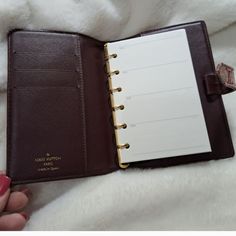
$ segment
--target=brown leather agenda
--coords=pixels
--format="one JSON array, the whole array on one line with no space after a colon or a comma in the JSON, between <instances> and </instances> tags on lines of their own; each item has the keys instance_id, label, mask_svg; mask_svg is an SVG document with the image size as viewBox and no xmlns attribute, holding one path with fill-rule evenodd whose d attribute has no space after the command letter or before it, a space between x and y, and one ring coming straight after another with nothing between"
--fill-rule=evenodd
<instances>
[{"instance_id":1,"label":"brown leather agenda","mask_svg":"<svg viewBox=\"0 0 236 236\"><path fill-rule=\"evenodd\" d=\"M17 184L98 175L108 173L120 169L117 159L117 145L115 139L109 88L104 56L104 42L76 33L45 31L15 30L9 33L9 44L7 106L7 173L12 179L13 184ZM186 30L196 77L212 152L138 162L130 164L130 167L161 167L199 161L232 157L234 152L227 120L221 95L207 95L205 81L207 75L215 75L215 69L206 27L204 22L200 21L147 32L134 36L138 37L182 28Z\"/></svg>"}]
</instances>

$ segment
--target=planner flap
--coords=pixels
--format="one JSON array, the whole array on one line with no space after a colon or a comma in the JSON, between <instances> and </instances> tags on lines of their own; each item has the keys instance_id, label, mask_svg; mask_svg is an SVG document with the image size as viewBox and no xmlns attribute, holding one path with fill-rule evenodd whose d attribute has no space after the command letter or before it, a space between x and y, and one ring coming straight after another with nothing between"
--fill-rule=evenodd
<instances>
[{"instance_id":1,"label":"planner flap","mask_svg":"<svg viewBox=\"0 0 236 236\"><path fill-rule=\"evenodd\" d=\"M230 93L236 91L236 86L234 73L234 69L231 67L223 63L222 63L218 65L217 66L216 73L206 75L205 78L206 91L208 95L221 95Z\"/></svg>"}]
</instances>

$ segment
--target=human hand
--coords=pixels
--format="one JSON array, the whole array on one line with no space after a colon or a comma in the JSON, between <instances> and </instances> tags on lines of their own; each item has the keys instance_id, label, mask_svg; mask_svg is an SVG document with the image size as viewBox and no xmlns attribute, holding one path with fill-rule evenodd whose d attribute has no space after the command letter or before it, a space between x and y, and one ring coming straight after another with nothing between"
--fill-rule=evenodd
<instances>
[{"instance_id":1,"label":"human hand","mask_svg":"<svg viewBox=\"0 0 236 236\"><path fill-rule=\"evenodd\" d=\"M29 200L29 195L30 193L28 189L25 189L21 191L17 191L11 192L10 187L10 182L11 182L10 178L2 174L0 174L0 230L19 230L23 229L28 219L28 217L26 213L21 210L27 205L27 204Z\"/></svg>"}]
</instances>

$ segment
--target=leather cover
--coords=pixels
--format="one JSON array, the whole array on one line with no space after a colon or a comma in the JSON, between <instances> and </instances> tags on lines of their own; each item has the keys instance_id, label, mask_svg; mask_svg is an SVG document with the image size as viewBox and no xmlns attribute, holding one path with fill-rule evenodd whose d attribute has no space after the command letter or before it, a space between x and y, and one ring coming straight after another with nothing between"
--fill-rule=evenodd
<instances>
[{"instance_id":1,"label":"leather cover","mask_svg":"<svg viewBox=\"0 0 236 236\"><path fill-rule=\"evenodd\" d=\"M14 184L89 176L108 173L118 169L117 156L108 86L104 58L104 43L80 34L72 33L16 30L9 33L8 108L7 117L7 173L12 179ZM211 153L198 154L132 163L129 167L161 167L205 160L225 158L233 156L234 150L221 95L208 96L204 80L206 75L215 73L214 64L206 28L204 22L194 22L188 24L180 25L147 32L134 36L135 37L177 29L186 29L205 118L212 150Z\"/></svg>"},{"instance_id":2,"label":"leather cover","mask_svg":"<svg viewBox=\"0 0 236 236\"><path fill-rule=\"evenodd\" d=\"M113 133L112 115L108 90L106 73L104 67L103 43L85 36L77 34L50 32L14 31L9 34L9 59L8 92L7 135L7 173L12 179L13 184L88 176L107 173L118 169L116 158L117 153Z\"/></svg>"}]
</instances>

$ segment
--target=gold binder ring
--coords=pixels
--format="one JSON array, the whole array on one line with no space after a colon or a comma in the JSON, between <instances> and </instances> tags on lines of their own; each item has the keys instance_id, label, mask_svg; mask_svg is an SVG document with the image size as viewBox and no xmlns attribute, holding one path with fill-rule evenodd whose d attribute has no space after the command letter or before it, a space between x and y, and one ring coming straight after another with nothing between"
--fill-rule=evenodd
<instances>
[{"instance_id":1,"label":"gold binder ring","mask_svg":"<svg viewBox=\"0 0 236 236\"><path fill-rule=\"evenodd\" d=\"M106 57L105 58L106 61L112 58L117 58L117 54L115 53L110 55L109 55Z\"/></svg>"},{"instance_id":2,"label":"gold binder ring","mask_svg":"<svg viewBox=\"0 0 236 236\"><path fill-rule=\"evenodd\" d=\"M111 109L113 109L113 111L120 110L124 110L125 106L124 108L124 105L118 105L120 106L115 106Z\"/></svg>"},{"instance_id":3,"label":"gold binder ring","mask_svg":"<svg viewBox=\"0 0 236 236\"><path fill-rule=\"evenodd\" d=\"M118 70L114 70L116 71L109 72L109 76L117 75L121 72Z\"/></svg>"},{"instance_id":4,"label":"gold binder ring","mask_svg":"<svg viewBox=\"0 0 236 236\"><path fill-rule=\"evenodd\" d=\"M130 148L130 146L127 142L126 144L117 145L117 148L120 149L126 149Z\"/></svg>"},{"instance_id":5,"label":"gold binder ring","mask_svg":"<svg viewBox=\"0 0 236 236\"><path fill-rule=\"evenodd\" d=\"M110 57L113 58L117 58L117 54L115 53L113 54L111 54Z\"/></svg>"},{"instance_id":6,"label":"gold binder ring","mask_svg":"<svg viewBox=\"0 0 236 236\"><path fill-rule=\"evenodd\" d=\"M125 169L129 167L129 164L127 164L119 163L119 167L122 169Z\"/></svg>"},{"instance_id":7,"label":"gold binder ring","mask_svg":"<svg viewBox=\"0 0 236 236\"><path fill-rule=\"evenodd\" d=\"M126 129L127 128L127 124L124 123L124 124L115 125L115 129Z\"/></svg>"},{"instance_id":8,"label":"gold binder ring","mask_svg":"<svg viewBox=\"0 0 236 236\"><path fill-rule=\"evenodd\" d=\"M122 90L122 88L120 87L112 89L109 91L112 93L117 92L121 92Z\"/></svg>"}]
</instances>

